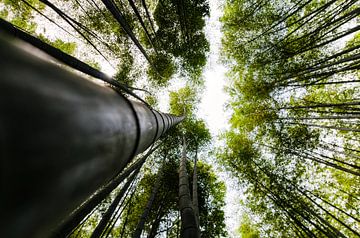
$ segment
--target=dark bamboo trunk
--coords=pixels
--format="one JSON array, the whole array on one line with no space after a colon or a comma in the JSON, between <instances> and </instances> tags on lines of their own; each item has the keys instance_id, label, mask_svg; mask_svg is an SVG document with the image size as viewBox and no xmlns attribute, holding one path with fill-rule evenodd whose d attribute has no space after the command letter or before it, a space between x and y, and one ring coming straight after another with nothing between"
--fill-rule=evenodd
<instances>
[{"instance_id":1,"label":"dark bamboo trunk","mask_svg":"<svg viewBox=\"0 0 360 238\"><path fill-rule=\"evenodd\" d=\"M198 187L197 168L197 154L198 156L197 149L196 150L195 159L194 163L193 176L193 181L192 186L193 184L192 191L192 203L193 205L196 222L197 228L200 235L201 237L200 230L200 220L199 216L198 197Z\"/></svg>"},{"instance_id":2,"label":"dark bamboo trunk","mask_svg":"<svg viewBox=\"0 0 360 238\"><path fill-rule=\"evenodd\" d=\"M0 34L0 110L1 186L3 195L0 199L0 219L8 222L0 224L0 229L3 237L49 237L53 229L69 214L78 207L100 188L108 183L124 169L135 155L144 151L172 126L181 121L181 118L157 112L138 102L131 101L112 89L95 84L52 63L29 53L29 45L22 49L21 43Z\"/></svg>"},{"instance_id":3,"label":"dark bamboo trunk","mask_svg":"<svg viewBox=\"0 0 360 238\"><path fill-rule=\"evenodd\" d=\"M179 178L179 208L181 216L181 231L180 238L200 238L199 233L197 228L195 214L194 215L193 205L190 197L190 193L188 176L186 168L186 159L187 161L186 152L186 142L184 137L183 140L183 147L182 156L180 161Z\"/></svg>"},{"instance_id":4,"label":"dark bamboo trunk","mask_svg":"<svg viewBox=\"0 0 360 238\"><path fill-rule=\"evenodd\" d=\"M139 169L138 169L130 176L125 184L121 189L114 199L111 204L102 217L100 221L93 231L91 237L89 238L96 238L100 237L103 233L103 232L114 213L118 205L126 192L135 178L139 171Z\"/></svg>"},{"instance_id":5,"label":"dark bamboo trunk","mask_svg":"<svg viewBox=\"0 0 360 238\"><path fill-rule=\"evenodd\" d=\"M162 168L160 168L158 172L156 180L153 187L152 192L148 200L145 208L141 216L140 217L139 221L132 237L135 238L140 238L141 235L144 228L147 217L148 217L154 202L157 194L161 185L161 180L163 177Z\"/></svg>"},{"instance_id":6,"label":"dark bamboo trunk","mask_svg":"<svg viewBox=\"0 0 360 238\"><path fill-rule=\"evenodd\" d=\"M106 185L96 192L91 198L87 200L79 207L66 218L57 228L53 233L53 237L63 237L69 234L96 206L104 199L128 176L134 171L142 166L150 154L151 154L159 147L157 146L150 150L143 156L135 162L129 167L117 176Z\"/></svg>"}]
</instances>

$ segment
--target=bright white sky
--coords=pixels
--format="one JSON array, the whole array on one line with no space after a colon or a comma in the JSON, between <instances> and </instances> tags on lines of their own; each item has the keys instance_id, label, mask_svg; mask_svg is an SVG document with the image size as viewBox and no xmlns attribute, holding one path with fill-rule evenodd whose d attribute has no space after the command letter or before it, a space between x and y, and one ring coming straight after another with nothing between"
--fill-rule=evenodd
<instances>
[{"instance_id":1,"label":"bright white sky","mask_svg":"<svg viewBox=\"0 0 360 238\"><path fill-rule=\"evenodd\" d=\"M210 52L206 66L203 74L205 81L205 89L199 108L198 116L206 120L211 131L214 136L218 134L222 130L226 129L227 119L224 113L224 106L227 96L224 91L226 69L219 61L219 56L221 44L221 25L218 18L221 17L220 0L210 0L210 18L207 20L205 30L207 38L210 43Z\"/></svg>"},{"instance_id":2,"label":"bright white sky","mask_svg":"<svg viewBox=\"0 0 360 238\"><path fill-rule=\"evenodd\" d=\"M206 66L203 74L205 81L205 88L198 111L198 116L206 121L214 140L214 146L220 146L219 140L218 138L219 134L228 128L229 112L225 112L225 104L229 97L224 91L225 81L225 74L227 70L220 62L220 57L221 39L222 35L221 30L221 24L219 20L222 14L221 3L222 5L223 0L210 0L210 18L207 20L205 29L206 35L210 43L210 52ZM237 182L226 172L222 171L220 167L216 165L215 159L211 158L208 162L212 162L219 178L225 182L227 189L225 201L226 202L225 211L226 224L229 237L239 237L236 231L240 224L241 215L240 198L243 196Z\"/></svg>"}]
</instances>

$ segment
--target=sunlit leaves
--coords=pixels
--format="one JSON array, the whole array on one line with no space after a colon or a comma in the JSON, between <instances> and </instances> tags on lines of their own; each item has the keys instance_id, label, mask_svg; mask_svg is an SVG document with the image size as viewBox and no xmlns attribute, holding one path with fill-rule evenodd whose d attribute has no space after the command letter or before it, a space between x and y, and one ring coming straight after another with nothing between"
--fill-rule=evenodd
<instances>
[{"instance_id":1,"label":"sunlit leaves","mask_svg":"<svg viewBox=\"0 0 360 238\"><path fill-rule=\"evenodd\" d=\"M359 44L355 33L351 36L352 40L344 39L352 30L355 25L357 8L353 1L240 1L226 1L222 19L223 25L223 60L230 68L227 91L231 97L227 107L233 113L230 119L231 129L224 136L227 148L221 148L218 157L221 162L238 177L247 190L246 206L259 216L259 225L266 230L265 234L270 237L292 237L298 233L319 236L326 236L343 233L353 237L354 232L339 221L339 219L356 229L353 222L336 213L338 220L328 213L336 206L342 207L347 198L344 192L334 191L323 180L331 181L348 194L357 194L356 189L347 185L358 182L354 171L349 171L350 167L355 168L357 163L349 156L340 151L345 145L358 155L358 132L356 128L359 118L358 64ZM310 193L317 190L325 197L330 194L337 193L329 201L331 206L322 200L321 207L303 193L304 189ZM318 219L317 224L305 219L311 214ZM287 229L284 220L293 221L292 229ZM329 227L329 231L319 229L319 225ZM323 146L330 141L332 145Z\"/></svg>"}]
</instances>

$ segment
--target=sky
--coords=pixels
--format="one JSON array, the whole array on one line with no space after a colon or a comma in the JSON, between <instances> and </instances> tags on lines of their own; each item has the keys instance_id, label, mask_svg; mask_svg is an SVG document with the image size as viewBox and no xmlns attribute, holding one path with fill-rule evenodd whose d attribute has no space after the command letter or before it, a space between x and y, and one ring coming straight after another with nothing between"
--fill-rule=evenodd
<instances>
[{"instance_id":1,"label":"sky","mask_svg":"<svg viewBox=\"0 0 360 238\"><path fill-rule=\"evenodd\" d=\"M205 82L205 88L198 110L198 116L206 121L213 138L213 146L221 146L218 136L228 128L228 120L230 116L230 113L225 111L225 103L229 98L223 89L226 83L225 74L227 70L225 66L221 64L220 60L221 40L222 35L221 30L221 24L219 20L222 14L221 4L223 0L210 0L210 16L206 22L205 32L210 44L210 51L204 71L203 75ZM230 176L228 172L223 171L220 166L216 163L215 158L211 158L208 162L212 163L219 178L225 182L227 189L225 200L226 205L224 209L227 229L228 233L228 237L239 237L236 231L240 224L242 212L240 205L240 200L243 196L236 180Z\"/></svg>"},{"instance_id":2,"label":"sky","mask_svg":"<svg viewBox=\"0 0 360 238\"><path fill-rule=\"evenodd\" d=\"M220 60L219 56L221 44L221 25L219 19L221 16L220 0L210 0L210 18L206 22L205 32L210 44L210 51L204 71L203 75L205 82L205 90L200 103L199 108L198 116L206 120L212 134L216 135L225 129L227 124L227 119L224 113L224 104L228 98L226 93L224 92L226 68L219 62Z\"/></svg>"}]
</instances>

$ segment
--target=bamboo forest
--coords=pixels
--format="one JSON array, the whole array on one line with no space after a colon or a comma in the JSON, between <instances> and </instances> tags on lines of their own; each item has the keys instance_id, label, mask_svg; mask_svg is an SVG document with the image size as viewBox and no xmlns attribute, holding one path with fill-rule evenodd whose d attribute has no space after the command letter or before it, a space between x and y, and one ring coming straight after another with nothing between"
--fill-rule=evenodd
<instances>
[{"instance_id":1,"label":"bamboo forest","mask_svg":"<svg viewBox=\"0 0 360 238\"><path fill-rule=\"evenodd\" d=\"M197 238L235 237L242 238L348 238L360 237L360 5L358 0L0 0L0 237L9 238L99 238L138 238L142 237Z\"/></svg>"}]
</instances>

